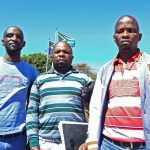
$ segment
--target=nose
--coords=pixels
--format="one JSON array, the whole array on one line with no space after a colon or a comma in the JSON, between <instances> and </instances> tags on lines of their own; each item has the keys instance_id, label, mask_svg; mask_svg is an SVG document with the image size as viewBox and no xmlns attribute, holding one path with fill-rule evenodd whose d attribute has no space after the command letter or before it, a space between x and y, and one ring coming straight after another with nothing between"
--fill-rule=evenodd
<instances>
[{"instance_id":1,"label":"nose","mask_svg":"<svg viewBox=\"0 0 150 150\"><path fill-rule=\"evenodd\" d=\"M128 31L126 30L124 30L123 35L123 37L128 37L129 35Z\"/></svg>"},{"instance_id":2,"label":"nose","mask_svg":"<svg viewBox=\"0 0 150 150\"><path fill-rule=\"evenodd\" d=\"M64 52L62 51L60 51L59 56L60 57L64 56Z\"/></svg>"},{"instance_id":3,"label":"nose","mask_svg":"<svg viewBox=\"0 0 150 150\"><path fill-rule=\"evenodd\" d=\"M17 40L17 36L15 35L13 35L12 38L12 40L16 41Z\"/></svg>"}]
</instances>

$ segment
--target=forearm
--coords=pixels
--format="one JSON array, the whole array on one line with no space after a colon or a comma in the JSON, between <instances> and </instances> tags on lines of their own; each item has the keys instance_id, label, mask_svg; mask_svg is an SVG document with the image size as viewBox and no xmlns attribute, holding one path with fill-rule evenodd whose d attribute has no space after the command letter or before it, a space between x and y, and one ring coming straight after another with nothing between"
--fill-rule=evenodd
<instances>
[{"instance_id":1,"label":"forearm","mask_svg":"<svg viewBox=\"0 0 150 150\"><path fill-rule=\"evenodd\" d=\"M34 146L36 147L32 147L31 150L40 150L40 147L38 146Z\"/></svg>"},{"instance_id":2,"label":"forearm","mask_svg":"<svg viewBox=\"0 0 150 150\"><path fill-rule=\"evenodd\" d=\"M35 147L39 147L39 141L38 137L33 137L29 139L29 144L30 148Z\"/></svg>"},{"instance_id":3,"label":"forearm","mask_svg":"<svg viewBox=\"0 0 150 150\"><path fill-rule=\"evenodd\" d=\"M30 97L29 100L29 104L27 112L26 121L27 136L28 136L30 147L34 147L39 146L38 134L39 132L39 116L38 118L39 114L39 95L38 90L36 86L37 85L33 85L31 91Z\"/></svg>"},{"instance_id":4,"label":"forearm","mask_svg":"<svg viewBox=\"0 0 150 150\"><path fill-rule=\"evenodd\" d=\"M89 113L90 115L88 127L88 139L86 140L88 147L89 150L93 150L98 149L98 140L99 134L98 136L99 131L100 121L101 103L101 98L103 86L100 80L100 77L98 76L97 80L96 80L93 92L91 99L90 105L90 109Z\"/></svg>"}]
</instances>

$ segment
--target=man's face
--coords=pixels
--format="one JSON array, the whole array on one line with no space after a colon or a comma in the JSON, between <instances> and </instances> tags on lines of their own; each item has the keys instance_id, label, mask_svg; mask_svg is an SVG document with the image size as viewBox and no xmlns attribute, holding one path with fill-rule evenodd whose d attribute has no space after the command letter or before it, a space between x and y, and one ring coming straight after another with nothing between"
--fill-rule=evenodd
<instances>
[{"instance_id":1,"label":"man's face","mask_svg":"<svg viewBox=\"0 0 150 150\"><path fill-rule=\"evenodd\" d=\"M3 46L5 46L6 50L12 52L16 51L20 51L25 45L25 43L22 31L18 28L16 27L11 27L7 29L4 34L2 42Z\"/></svg>"},{"instance_id":2,"label":"man's face","mask_svg":"<svg viewBox=\"0 0 150 150\"><path fill-rule=\"evenodd\" d=\"M130 51L128 50L133 51L137 50L138 42L140 41L141 37L141 33L139 33L139 28L137 22L132 18L129 17L125 17L121 19L117 22L115 29L114 40L115 40L118 47L120 51Z\"/></svg>"},{"instance_id":3,"label":"man's face","mask_svg":"<svg viewBox=\"0 0 150 150\"><path fill-rule=\"evenodd\" d=\"M66 70L68 68L70 69L72 62L73 57L72 54L72 50L71 48L67 43L63 42L59 42L58 44L54 46L52 54L52 58L53 64L56 70Z\"/></svg>"}]
</instances>

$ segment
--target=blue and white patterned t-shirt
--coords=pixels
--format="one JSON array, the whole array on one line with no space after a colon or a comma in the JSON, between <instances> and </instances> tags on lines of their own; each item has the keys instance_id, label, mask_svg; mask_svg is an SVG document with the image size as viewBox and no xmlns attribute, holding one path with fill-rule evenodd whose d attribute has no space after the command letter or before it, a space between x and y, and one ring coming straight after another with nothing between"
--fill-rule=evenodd
<instances>
[{"instance_id":1,"label":"blue and white patterned t-shirt","mask_svg":"<svg viewBox=\"0 0 150 150\"><path fill-rule=\"evenodd\" d=\"M2 58L0 58L0 135L2 135L14 133L22 131L25 127L26 106L26 104L28 89L33 83L37 75L37 70L36 72L35 68L28 64L23 61L16 63L6 61Z\"/></svg>"}]
</instances>

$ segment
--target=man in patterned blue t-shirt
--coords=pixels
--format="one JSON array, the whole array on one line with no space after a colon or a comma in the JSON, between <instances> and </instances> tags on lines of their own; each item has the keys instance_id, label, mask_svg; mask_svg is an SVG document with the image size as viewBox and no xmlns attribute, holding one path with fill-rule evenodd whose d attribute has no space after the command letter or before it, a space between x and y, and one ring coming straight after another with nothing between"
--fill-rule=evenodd
<instances>
[{"instance_id":1,"label":"man in patterned blue t-shirt","mask_svg":"<svg viewBox=\"0 0 150 150\"><path fill-rule=\"evenodd\" d=\"M22 30L18 27L14 26L10 26L12 27L7 28L4 33L3 36L2 43L6 50L5 55L5 56L0 58L0 113L0 150L24 150L26 145L26 134L25 129L26 121L25 123L26 110L26 106L29 93L31 85L32 85L37 75L37 71L30 65L21 60L21 50L25 45L24 36Z\"/></svg>"}]
</instances>

